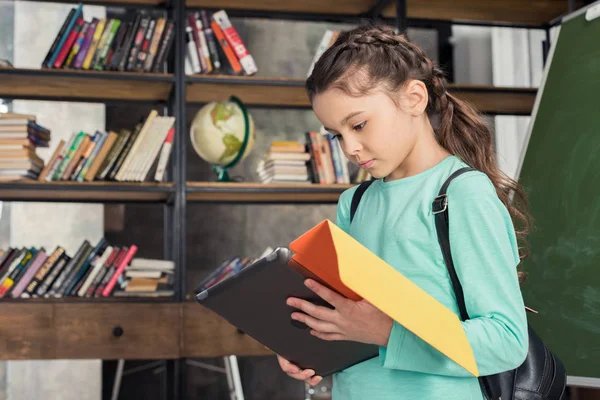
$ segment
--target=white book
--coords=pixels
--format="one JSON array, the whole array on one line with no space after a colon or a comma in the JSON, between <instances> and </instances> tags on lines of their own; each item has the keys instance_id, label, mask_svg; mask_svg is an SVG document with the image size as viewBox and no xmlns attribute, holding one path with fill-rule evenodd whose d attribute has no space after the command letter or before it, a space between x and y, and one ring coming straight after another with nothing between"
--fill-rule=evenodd
<instances>
[{"instance_id":1,"label":"white book","mask_svg":"<svg viewBox=\"0 0 600 400\"><path fill-rule=\"evenodd\" d=\"M329 48L331 40L333 36L334 32L333 30L327 29L324 34L318 46L310 66L307 75L308 78L310 76L314 68L314 66L323 53Z\"/></svg>"}]
</instances>

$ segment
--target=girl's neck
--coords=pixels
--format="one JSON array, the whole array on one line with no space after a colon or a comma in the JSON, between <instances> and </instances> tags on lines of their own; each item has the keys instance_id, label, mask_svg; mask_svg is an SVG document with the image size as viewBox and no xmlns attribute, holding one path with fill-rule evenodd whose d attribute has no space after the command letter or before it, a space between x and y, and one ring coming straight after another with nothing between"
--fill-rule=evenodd
<instances>
[{"instance_id":1,"label":"girl's neck","mask_svg":"<svg viewBox=\"0 0 600 400\"><path fill-rule=\"evenodd\" d=\"M414 146L402 162L397 169L384 178L385 182L399 179L406 178L423 172L433 167L452 154L440 145L435 137L435 133L433 128L430 123L428 117L415 124L415 129L417 129L417 138Z\"/></svg>"}]
</instances>

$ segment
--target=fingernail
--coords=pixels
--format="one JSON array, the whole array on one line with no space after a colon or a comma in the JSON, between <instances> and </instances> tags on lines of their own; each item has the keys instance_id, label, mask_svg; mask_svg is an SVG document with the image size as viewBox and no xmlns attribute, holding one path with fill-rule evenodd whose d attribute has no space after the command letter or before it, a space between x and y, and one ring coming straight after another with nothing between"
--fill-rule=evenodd
<instances>
[{"instance_id":1,"label":"fingernail","mask_svg":"<svg viewBox=\"0 0 600 400\"><path fill-rule=\"evenodd\" d=\"M313 284L312 280L308 279L305 281L305 285L310 288L314 287L313 286Z\"/></svg>"},{"instance_id":2,"label":"fingernail","mask_svg":"<svg viewBox=\"0 0 600 400\"><path fill-rule=\"evenodd\" d=\"M298 320L298 316L296 314L292 314L291 317L292 319L297 320Z\"/></svg>"},{"instance_id":3,"label":"fingernail","mask_svg":"<svg viewBox=\"0 0 600 400\"><path fill-rule=\"evenodd\" d=\"M293 300L289 299L288 299L286 303L291 306L295 305L294 304Z\"/></svg>"},{"instance_id":4,"label":"fingernail","mask_svg":"<svg viewBox=\"0 0 600 400\"><path fill-rule=\"evenodd\" d=\"M316 377L315 380L315 384L317 384L321 382L322 381L322 377Z\"/></svg>"}]
</instances>

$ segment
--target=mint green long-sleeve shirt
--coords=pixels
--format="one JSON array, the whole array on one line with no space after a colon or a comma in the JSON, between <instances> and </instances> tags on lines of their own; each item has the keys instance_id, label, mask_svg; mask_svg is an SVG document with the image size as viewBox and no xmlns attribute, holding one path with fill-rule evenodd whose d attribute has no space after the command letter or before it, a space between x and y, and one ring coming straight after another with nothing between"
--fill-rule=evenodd
<instances>
[{"instance_id":1,"label":"mint green long-sleeve shirt","mask_svg":"<svg viewBox=\"0 0 600 400\"><path fill-rule=\"evenodd\" d=\"M489 375L516 368L521 365L527 355L528 339L527 324L522 296L520 292L516 267L519 262L518 249L513 225L507 210L499 199L489 178L481 172L473 171L459 176L450 185L448 193L450 243L455 267L463 288L467 310L471 319L461 324L473 350L480 375ZM388 182L376 180L364 194L352 224L350 220L350 204L356 186L341 194L337 209L336 224L459 316L459 312L451 283L438 241L431 205L444 181L456 170L466 165L456 157L451 155L432 168L414 176ZM333 375L333 400L385 400L389 399L448 400L482 399L481 389L475 377L395 321L386 347L381 347L379 356ZM418 304L404 304L405 307L418 307ZM364 265L366 274L370 266Z\"/></svg>"}]
</instances>

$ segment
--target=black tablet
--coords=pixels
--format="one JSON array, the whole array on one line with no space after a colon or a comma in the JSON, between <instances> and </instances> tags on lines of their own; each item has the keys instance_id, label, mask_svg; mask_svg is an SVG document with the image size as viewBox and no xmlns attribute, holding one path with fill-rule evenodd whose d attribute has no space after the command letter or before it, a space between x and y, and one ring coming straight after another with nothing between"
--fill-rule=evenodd
<instances>
[{"instance_id":1,"label":"black tablet","mask_svg":"<svg viewBox=\"0 0 600 400\"><path fill-rule=\"evenodd\" d=\"M197 294L196 301L219 315L236 327L273 351L303 369L312 368L319 376L327 376L379 355L379 346L349 341L326 341L311 335L309 327L302 323L291 319L291 314L297 309L286 304L287 298L292 296L305 299L317 304L332 307L304 285L305 279L310 277L325 285L320 279L292 259L292 252L288 248L280 247L271 253L224 280Z\"/></svg>"}]
</instances>

